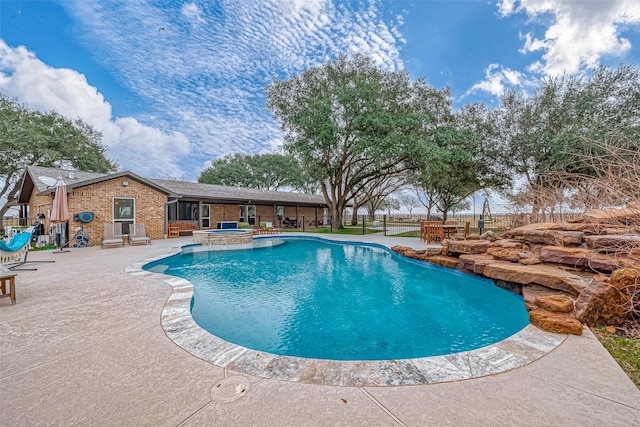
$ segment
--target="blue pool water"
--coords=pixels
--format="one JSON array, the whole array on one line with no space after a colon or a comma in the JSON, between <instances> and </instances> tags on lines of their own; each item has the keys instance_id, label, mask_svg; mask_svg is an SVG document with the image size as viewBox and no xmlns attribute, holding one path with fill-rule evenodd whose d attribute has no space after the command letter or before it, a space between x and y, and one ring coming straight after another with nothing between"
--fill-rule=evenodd
<instances>
[{"instance_id":1,"label":"blue pool water","mask_svg":"<svg viewBox=\"0 0 640 427\"><path fill-rule=\"evenodd\" d=\"M340 360L375 360L425 357L474 349L497 342L517 332L528 325L528 315L521 298L494 285L488 280L466 275L459 272L409 260L380 247L332 242L315 239L284 239L284 244L256 249L229 251L210 251L178 254L146 265L144 269L185 278L193 283L195 289L192 304L192 317L202 328L230 342L260 351L281 355Z\"/></svg>"}]
</instances>

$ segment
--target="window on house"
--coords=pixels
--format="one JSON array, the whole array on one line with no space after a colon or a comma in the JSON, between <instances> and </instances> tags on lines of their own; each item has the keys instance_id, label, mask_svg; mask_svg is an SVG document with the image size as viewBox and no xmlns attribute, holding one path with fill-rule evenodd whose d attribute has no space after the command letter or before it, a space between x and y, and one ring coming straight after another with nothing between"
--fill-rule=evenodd
<instances>
[{"instance_id":1,"label":"window on house","mask_svg":"<svg viewBox=\"0 0 640 427\"><path fill-rule=\"evenodd\" d=\"M210 228L210 205L208 204L203 204L202 207L201 212L201 216L202 228Z\"/></svg>"},{"instance_id":2,"label":"window on house","mask_svg":"<svg viewBox=\"0 0 640 427\"><path fill-rule=\"evenodd\" d=\"M198 216L199 202L184 202L180 201L178 204L178 220L183 221L192 221L195 223L197 223L199 215Z\"/></svg>"},{"instance_id":3,"label":"window on house","mask_svg":"<svg viewBox=\"0 0 640 427\"><path fill-rule=\"evenodd\" d=\"M248 221L250 225L255 225L256 217L256 206L254 205L248 205L247 208L247 223Z\"/></svg>"},{"instance_id":4,"label":"window on house","mask_svg":"<svg viewBox=\"0 0 640 427\"><path fill-rule=\"evenodd\" d=\"M118 222L122 223L122 230L123 234L129 234L129 225L135 223L135 199L131 198L113 198L113 223Z\"/></svg>"}]
</instances>

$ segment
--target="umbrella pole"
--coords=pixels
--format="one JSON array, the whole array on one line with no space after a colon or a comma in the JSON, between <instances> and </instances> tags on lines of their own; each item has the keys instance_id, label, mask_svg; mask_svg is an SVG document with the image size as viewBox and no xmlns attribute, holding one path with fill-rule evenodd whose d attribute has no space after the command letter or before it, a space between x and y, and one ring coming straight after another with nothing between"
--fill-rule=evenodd
<instances>
[{"instance_id":1,"label":"umbrella pole","mask_svg":"<svg viewBox=\"0 0 640 427\"><path fill-rule=\"evenodd\" d=\"M52 253L66 253L71 251L67 249L63 249L64 244L63 243L64 227L64 223L59 223L58 225L59 229L59 233L57 233L58 239L57 237L58 248L59 246L59 251L55 251ZM68 241L64 243L68 245Z\"/></svg>"}]
</instances>

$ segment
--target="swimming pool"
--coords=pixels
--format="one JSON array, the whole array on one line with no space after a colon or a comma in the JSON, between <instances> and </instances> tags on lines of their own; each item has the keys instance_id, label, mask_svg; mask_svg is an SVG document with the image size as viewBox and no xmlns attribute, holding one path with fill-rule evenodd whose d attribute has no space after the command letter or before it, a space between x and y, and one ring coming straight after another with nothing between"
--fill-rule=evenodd
<instances>
[{"instance_id":1,"label":"swimming pool","mask_svg":"<svg viewBox=\"0 0 640 427\"><path fill-rule=\"evenodd\" d=\"M195 288L191 311L194 320L207 331L225 340L245 347L276 354L323 359L356 360L373 360L414 358L459 352L489 345L512 335L528 325L527 312L520 298L495 286L489 281L427 264L408 260L378 246L321 241L317 239L300 238L296 239L277 239L285 244L247 250L184 253L147 264L144 269L182 277L192 282Z\"/></svg>"}]
</instances>

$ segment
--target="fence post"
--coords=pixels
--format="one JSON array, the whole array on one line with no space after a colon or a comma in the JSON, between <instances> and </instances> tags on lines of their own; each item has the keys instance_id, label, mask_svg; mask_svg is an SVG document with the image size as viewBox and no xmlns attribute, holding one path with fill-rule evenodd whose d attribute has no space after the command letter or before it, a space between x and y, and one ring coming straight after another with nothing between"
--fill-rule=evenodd
<instances>
[{"instance_id":1,"label":"fence post","mask_svg":"<svg viewBox=\"0 0 640 427\"><path fill-rule=\"evenodd\" d=\"M302 219L302 231L305 232L305 217L303 214Z\"/></svg>"},{"instance_id":2,"label":"fence post","mask_svg":"<svg viewBox=\"0 0 640 427\"><path fill-rule=\"evenodd\" d=\"M386 224L387 216L385 213L383 216L383 234L386 238L387 234L387 229Z\"/></svg>"},{"instance_id":3,"label":"fence post","mask_svg":"<svg viewBox=\"0 0 640 427\"><path fill-rule=\"evenodd\" d=\"M365 219L366 221L365 215L362 215L362 235L365 235L366 234L365 225Z\"/></svg>"},{"instance_id":4,"label":"fence post","mask_svg":"<svg viewBox=\"0 0 640 427\"><path fill-rule=\"evenodd\" d=\"M333 233L333 216L330 216L329 218L330 228L330 232Z\"/></svg>"}]
</instances>

